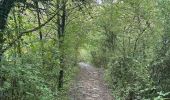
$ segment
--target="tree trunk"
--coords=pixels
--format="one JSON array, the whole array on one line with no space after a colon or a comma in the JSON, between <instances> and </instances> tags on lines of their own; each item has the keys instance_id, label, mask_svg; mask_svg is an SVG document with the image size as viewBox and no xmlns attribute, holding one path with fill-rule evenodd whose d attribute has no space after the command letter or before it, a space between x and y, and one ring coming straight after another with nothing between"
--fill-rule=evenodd
<instances>
[{"instance_id":1,"label":"tree trunk","mask_svg":"<svg viewBox=\"0 0 170 100\"><path fill-rule=\"evenodd\" d=\"M4 42L4 37L3 32L4 32L7 21L8 15L10 11L13 6L15 1L13 0L3 0L1 4L0 2L0 61L1 61L4 50L3 52L2 50Z\"/></svg>"},{"instance_id":2,"label":"tree trunk","mask_svg":"<svg viewBox=\"0 0 170 100\"><path fill-rule=\"evenodd\" d=\"M10 11L13 6L15 1L13 0L2 0L4 1L1 0L0 7L0 71L1 69L1 64L3 53L6 51L3 51L3 46L5 41L4 36L4 32L7 21L8 15ZM0 77L0 86L2 86L5 80L6 80L3 74L1 74ZM0 95L0 100L5 100L5 93L1 92Z\"/></svg>"},{"instance_id":3,"label":"tree trunk","mask_svg":"<svg viewBox=\"0 0 170 100\"><path fill-rule=\"evenodd\" d=\"M42 61L42 65L44 68L45 64L44 53L44 49L43 36L41 29L40 27L39 31L39 35L40 43L41 46L40 49ZM41 19L40 15L39 2L37 1L34 2L36 6L37 18L39 28L41 25Z\"/></svg>"},{"instance_id":4,"label":"tree trunk","mask_svg":"<svg viewBox=\"0 0 170 100\"><path fill-rule=\"evenodd\" d=\"M61 69L59 73L59 82L58 87L59 91L63 86L64 74L64 51L63 47L64 43L64 35L65 29L66 15L66 0L62 0L62 2L59 0L58 1L58 5L57 10L58 8L59 13L62 12L60 17L59 15L58 18L58 24L57 22L58 26L58 34L59 44L60 58L59 57L60 63L60 67ZM62 3L62 7L61 8L59 7L60 3Z\"/></svg>"}]
</instances>

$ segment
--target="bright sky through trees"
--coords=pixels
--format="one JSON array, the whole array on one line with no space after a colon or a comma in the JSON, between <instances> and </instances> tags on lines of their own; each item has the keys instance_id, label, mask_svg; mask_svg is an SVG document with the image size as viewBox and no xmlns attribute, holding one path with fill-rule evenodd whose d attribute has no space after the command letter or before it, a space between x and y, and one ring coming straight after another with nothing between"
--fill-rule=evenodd
<instances>
[{"instance_id":1,"label":"bright sky through trees","mask_svg":"<svg viewBox=\"0 0 170 100\"><path fill-rule=\"evenodd\" d=\"M97 0L97 3L100 4L103 2L101 0Z\"/></svg>"}]
</instances>

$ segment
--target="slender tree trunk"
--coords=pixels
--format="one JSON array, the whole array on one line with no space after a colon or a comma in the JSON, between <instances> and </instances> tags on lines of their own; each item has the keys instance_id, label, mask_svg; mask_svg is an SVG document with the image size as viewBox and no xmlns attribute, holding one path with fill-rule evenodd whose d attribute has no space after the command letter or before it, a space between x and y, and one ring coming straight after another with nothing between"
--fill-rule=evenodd
<instances>
[{"instance_id":1,"label":"slender tree trunk","mask_svg":"<svg viewBox=\"0 0 170 100\"><path fill-rule=\"evenodd\" d=\"M40 49L42 61L42 66L46 65L45 64L44 54L44 50L43 37L41 29L39 29L39 33L40 45L41 45ZM41 24L40 12L39 7L39 2L37 1L35 1L36 9L37 14L38 26L42 25Z\"/></svg>"},{"instance_id":2,"label":"slender tree trunk","mask_svg":"<svg viewBox=\"0 0 170 100\"><path fill-rule=\"evenodd\" d=\"M62 2L59 0L58 1L58 5L57 9L61 9L59 10L59 14L61 10L61 16L58 16L58 32L59 44L60 58L59 57L60 62L60 66L59 79L58 89L60 90L63 86L64 74L64 47L63 49L64 41L64 35L65 29L66 15L66 0L62 0ZM62 5L62 7L61 8L58 6ZM61 3L63 4L60 4Z\"/></svg>"}]
</instances>

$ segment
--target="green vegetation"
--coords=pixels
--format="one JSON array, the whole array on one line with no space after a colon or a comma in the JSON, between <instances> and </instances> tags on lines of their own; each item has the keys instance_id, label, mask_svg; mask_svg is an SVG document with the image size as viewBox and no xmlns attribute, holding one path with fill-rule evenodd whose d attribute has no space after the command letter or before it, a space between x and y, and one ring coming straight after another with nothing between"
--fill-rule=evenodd
<instances>
[{"instance_id":1,"label":"green vegetation","mask_svg":"<svg viewBox=\"0 0 170 100\"><path fill-rule=\"evenodd\" d=\"M170 27L170 0L105 0L100 4L92 0L0 0L0 100L68 100L69 98L68 92L76 74L79 72L78 62L90 62L97 67L103 67L105 70L105 78L109 85L116 100L165 100L170 98Z\"/></svg>"}]
</instances>

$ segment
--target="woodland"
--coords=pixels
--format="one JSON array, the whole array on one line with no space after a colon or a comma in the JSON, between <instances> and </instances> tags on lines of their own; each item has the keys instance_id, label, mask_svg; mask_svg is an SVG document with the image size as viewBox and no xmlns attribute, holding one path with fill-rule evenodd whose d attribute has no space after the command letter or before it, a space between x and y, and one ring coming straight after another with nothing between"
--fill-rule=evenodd
<instances>
[{"instance_id":1,"label":"woodland","mask_svg":"<svg viewBox=\"0 0 170 100\"><path fill-rule=\"evenodd\" d=\"M79 62L90 63L96 68L102 68L104 72L104 80L107 84L114 99L112 100L170 100L170 5L170 0L0 0L0 100L72 100L70 97L69 92L74 83L75 78L80 71ZM91 99L95 100L99 99Z\"/></svg>"}]
</instances>

